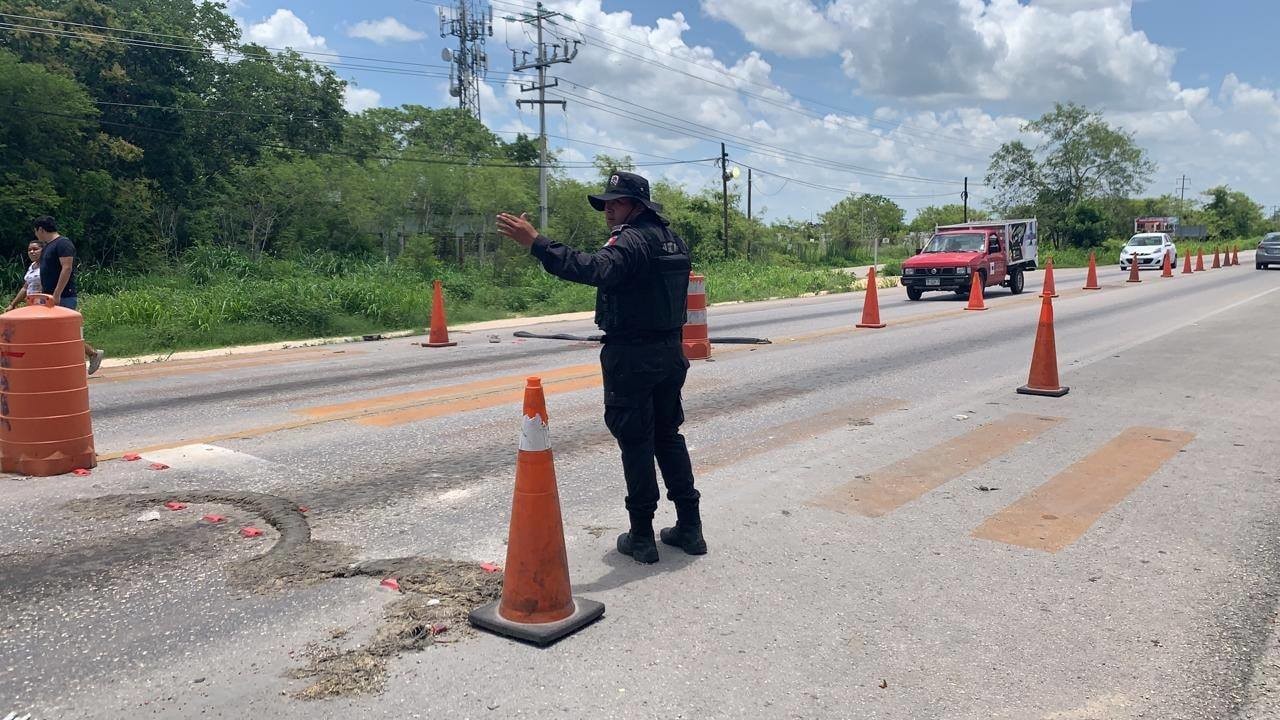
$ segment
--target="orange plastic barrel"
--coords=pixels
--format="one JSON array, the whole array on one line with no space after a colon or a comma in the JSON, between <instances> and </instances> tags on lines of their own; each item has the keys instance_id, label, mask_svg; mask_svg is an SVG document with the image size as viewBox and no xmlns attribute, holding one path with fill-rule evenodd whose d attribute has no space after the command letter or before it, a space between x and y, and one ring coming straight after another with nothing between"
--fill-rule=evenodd
<instances>
[{"instance_id":1,"label":"orange plastic barrel","mask_svg":"<svg viewBox=\"0 0 1280 720\"><path fill-rule=\"evenodd\" d=\"M84 358L82 334L83 317L78 312L53 305L51 295L28 295L29 305L0 315L0 469L6 472L37 476L50 476L95 466L96 460L89 408L88 379Z\"/></svg>"},{"instance_id":2,"label":"orange plastic barrel","mask_svg":"<svg viewBox=\"0 0 1280 720\"><path fill-rule=\"evenodd\" d=\"M705 360L711 356L711 346L708 335L705 277L691 272L687 294L687 319L682 331L682 345L685 357L689 360Z\"/></svg>"}]
</instances>

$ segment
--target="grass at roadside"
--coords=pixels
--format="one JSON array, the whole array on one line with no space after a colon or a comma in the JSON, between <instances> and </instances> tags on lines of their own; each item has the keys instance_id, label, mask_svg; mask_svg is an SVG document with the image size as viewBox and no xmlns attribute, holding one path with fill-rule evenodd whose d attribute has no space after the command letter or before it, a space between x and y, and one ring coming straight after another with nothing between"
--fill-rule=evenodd
<instances>
[{"instance_id":1,"label":"grass at roadside","mask_svg":"<svg viewBox=\"0 0 1280 720\"><path fill-rule=\"evenodd\" d=\"M86 337L114 357L341 335L355 335L426 327L430 314L431 282L423 274L398 264L265 261L251 264L231 255L219 255L214 262L199 259L143 277L128 277L104 271L83 274L82 307L86 320ZM512 264L498 272L493 267L433 268L443 282L449 324L589 310L594 307L594 288L562 281L533 266ZM834 269L731 261L697 269L706 276L709 302L789 297L822 292L851 291L857 278Z\"/></svg>"}]
</instances>

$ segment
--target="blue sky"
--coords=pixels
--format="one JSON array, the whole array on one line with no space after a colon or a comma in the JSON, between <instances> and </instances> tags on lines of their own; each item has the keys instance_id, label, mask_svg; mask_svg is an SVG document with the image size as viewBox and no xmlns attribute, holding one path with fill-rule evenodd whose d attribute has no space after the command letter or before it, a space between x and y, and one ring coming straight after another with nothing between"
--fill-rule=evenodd
<instances>
[{"instance_id":1,"label":"blue sky","mask_svg":"<svg viewBox=\"0 0 1280 720\"><path fill-rule=\"evenodd\" d=\"M1280 103L1274 32L1280 25L1280 4L1269 0L1144 0L721 0L630 2L590 0L554 0L545 4L580 21L562 24L566 35L588 40L573 63L552 70L579 99L549 113L552 142L566 160L588 160L605 145L634 149L637 161L705 158L718 154L720 137L730 141L731 162L757 169L757 204L770 217L812 217L852 191L888 194L909 210L956 200L963 178L969 176L977 205L985 195L981 183L989 153L1058 101L1073 100L1103 112L1109 121L1132 132L1158 165L1147 193L1169 193L1184 172L1192 192L1225 182L1268 206L1280 204ZM249 37L265 44L340 55L345 61L390 68L395 61L435 65L413 69L435 76L443 71L437 7L449 0L367 0L357 4L327 0L240 0L229 7ZM491 71L482 99L484 122L501 134L536 129L536 114L515 109L508 47L530 48L519 26L500 21L534 0L497 0L498 24L488 45ZM448 105L445 79L337 68L352 83L349 106ZM648 166L644 172L697 189L718 183L718 171L710 162ZM697 124L677 127L671 117Z\"/></svg>"}]
</instances>

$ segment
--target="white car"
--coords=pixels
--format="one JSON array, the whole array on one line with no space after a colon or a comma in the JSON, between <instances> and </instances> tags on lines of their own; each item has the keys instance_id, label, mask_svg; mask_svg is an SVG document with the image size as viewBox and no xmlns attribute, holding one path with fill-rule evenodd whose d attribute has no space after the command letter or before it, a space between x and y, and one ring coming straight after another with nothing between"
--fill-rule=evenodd
<instances>
[{"instance_id":1,"label":"white car","mask_svg":"<svg viewBox=\"0 0 1280 720\"><path fill-rule=\"evenodd\" d=\"M1169 256L1171 267L1176 267L1178 258L1176 246L1167 233L1140 233L1132 236L1120 251L1119 262L1121 270L1129 270L1131 261L1136 257L1139 269L1162 269L1165 256Z\"/></svg>"}]
</instances>

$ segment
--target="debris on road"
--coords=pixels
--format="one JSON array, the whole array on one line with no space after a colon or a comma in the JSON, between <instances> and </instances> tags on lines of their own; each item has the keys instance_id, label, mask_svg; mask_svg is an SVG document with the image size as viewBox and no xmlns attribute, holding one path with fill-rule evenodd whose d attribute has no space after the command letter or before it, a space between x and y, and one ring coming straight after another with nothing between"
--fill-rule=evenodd
<instances>
[{"instance_id":1,"label":"debris on road","mask_svg":"<svg viewBox=\"0 0 1280 720\"><path fill-rule=\"evenodd\" d=\"M141 460L141 456L137 453L130 452L122 455L122 460L130 462Z\"/></svg>"},{"instance_id":2,"label":"debris on road","mask_svg":"<svg viewBox=\"0 0 1280 720\"><path fill-rule=\"evenodd\" d=\"M206 522L213 524L217 524L226 521L226 517L221 515L213 514L205 514L201 519Z\"/></svg>"},{"instance_id":3,"label":"debris on road","mask_svg":"<svg viewBox=\"0 0 1280 720\"><path fill-rule=\"evenodd\" d=\"M87 469L81 468L77 468L71 471L75 476L88 476L92 473Z\"/></svg>"},{"instance_id":4,"label":"debris on road","mask_svg":"<svg viewBox=\"0 0 1280 720\"><path fill-rule=\"evenodd\" d=\"M971 416L967 414L957 414L953 416L953 420L961 421L968 420Z\"/></svg>"},{"instance_id":5,"label":"debris on road","mask_svg":"<svg viewBox=\"0 0 1280 720\"><path fill-rule=\"evenodd\" d=\"M492 334L488 336L488 341L491 343L500 343L500 338L497 334Z\"/></svg>"},{"instance_id":6,"label":"debris on road","mask_svg":"<svg viewBox=\"0 0 1280 720\"><path fill-rule=\"evenodd\" d=\"M888 685L887 680L883 679L880 682L879 687L882 689L887 689Z\"/></svg>"},{"instance_id":7,"label":"debris on road","mask_svg":"<svg viewBox=\"0 0 1280 720\"><path fill-rule=\"evenodd\" d=\"M136 520L138 522L144 522L157 521L161 519L161 515L159 511L150 511L152 512L145 513L139 516Z\"/></svg>"},{"instance_id":8,"label":"debris on road","mask_svg":"<svg viewBox=\"0 0 1280 720\"><path fill-rule=\"evenodd\" d=\"M987 492L994 491L1000 489L997 487L991 487L984 485L975 486L974 488L982 492Z\"/></svg>"},{"instance_id":9,"label":"debris on road","mask_svg":"<svg viewBox=\"0 0 1280 720\"><path fill-rule=\"evenodd\" d=\"M380 584L381 588L390 590L398 593L401 592L401 588L397 579L393 577L389 577L382 580Z\"/></svg>"},{"instance_id":10,"label":"debris on road","mask_svg":"<svg viewBox=\"0 0 1280 720\"><path fill-rule=\"evenodd\" d=\"M166 464L157 462L148 466L148 469L158 471L170 469L170 467Z\"/></svg>"},{"instance_id":11,"label":"debris on road","mask_svg":"<svg viewBox=\"0 0 1280 720\"><path fill-rule=\"evenodd\" d=\"M262 530L251 526L247 526L240 529L239 533L242 537L249 538L261 537L264 534Z\"/></svg>"},{"instance_id":12,"label":"debris on road","mask_svg":"<svg viewBox=\"0 0 1280 720\"><path fill-rule=\"evenodd\" d=\"M481 564L480 568L487 573L496 573L501 571L501 567L495 564L486 562Z\"/></svg>"},{"instance_id":13,"label":"debris on road","mask_svg":"<svg viewBox=\"0 0 1280 720\"><path fill-rule=\"evenodd\" d=\"M169 501L164 503L164 507L171 511L178 511L186 509L188 507L185 503L174 501Z\"/></svg>"}]
</instances>

